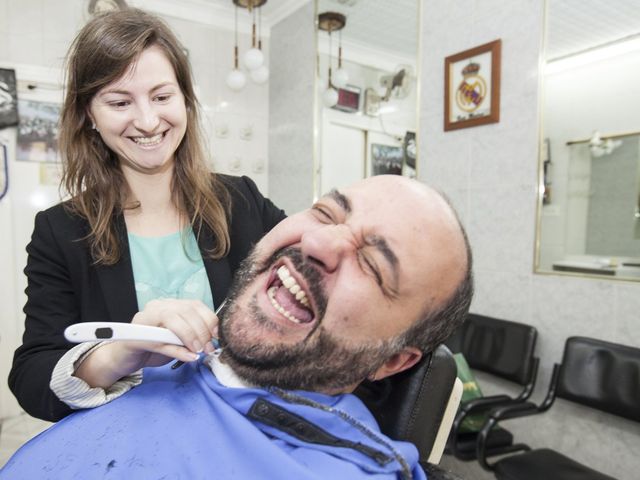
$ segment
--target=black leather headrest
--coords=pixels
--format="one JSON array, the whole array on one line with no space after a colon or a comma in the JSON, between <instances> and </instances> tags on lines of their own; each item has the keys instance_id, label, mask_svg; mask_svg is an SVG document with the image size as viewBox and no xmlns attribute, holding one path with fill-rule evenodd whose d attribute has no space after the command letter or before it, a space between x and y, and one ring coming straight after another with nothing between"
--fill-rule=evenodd
<instances>
[{"instance_id":1,"label":"black leather headrest","mask_svg":"<svg viewBox=\"0 0 640 480\"><path fill-rule=\"evenodd\" d=\"M522 385L527 384L531 378L531 371L534 360L534 352L537 335L536 327L524 324L477 314L470 313L462 326L459 339L460 349L468 363L473 368L487 372Z\"/></svg>"},{"instance_id":2,"label":"black leather headrest","mask_svg":"<svg viewBox=\"0 0 640 480\"><path fill-rule=\"evenodd\" d=\"M636 421L640 421L640 348L636 348L585 337L572 337L566 340L565 348L556 391L557 396Z\"/></svg>"},{"instance_id":3,"label":"black leather headrest","mask_svg":"<svg viewBox=\"0 0 640 480\"><path fill-rule=\"evenodd\" d=\"M378 422L383 433L393 439L409 441L418 447L421 460L426 460L431 451L457 375L456 365L450 350L442 344L430 355L425 355L418 364L408 370L376 382L364 381L354 393L365 403Z\"/></svg>"}]
</instances>

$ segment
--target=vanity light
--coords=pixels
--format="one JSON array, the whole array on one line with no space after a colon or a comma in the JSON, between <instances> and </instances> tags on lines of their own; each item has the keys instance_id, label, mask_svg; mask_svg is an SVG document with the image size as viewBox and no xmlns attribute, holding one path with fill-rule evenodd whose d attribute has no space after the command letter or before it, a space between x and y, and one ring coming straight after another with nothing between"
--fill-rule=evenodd
<instances>
[{"instance_id":1,"label":"vanity light","mask_svg":"<svg viewBox=\"0 0 640 480\"><path fill-rule=\"evenodd\" d=\"M338 70L336 72L336 77L332 78L331 58L332 32L342 30L346 24L346 16L340 13L334 12L325 12L318 15L318 29L328 32L329 40L329 60L327 89L323 92L322 97L323 105L327 107L334 107L338 102L339 96L336 87L341 88L345 86L348 80L347 72L342 68L341 61L342 56L341 41L341 35L340 37Z\"/></svg>"}]
</instances>

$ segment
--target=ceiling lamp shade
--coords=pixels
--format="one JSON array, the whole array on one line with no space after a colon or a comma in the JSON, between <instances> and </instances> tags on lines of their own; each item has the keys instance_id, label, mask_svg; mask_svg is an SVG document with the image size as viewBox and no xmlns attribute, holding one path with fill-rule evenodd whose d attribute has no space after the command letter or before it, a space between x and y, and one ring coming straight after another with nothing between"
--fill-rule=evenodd
<instances>
[{"instance_id":1,"label":"ceiling lamp shade","mask_svg":"<svg viewBox=\"0 0 640 480\"><path fill-rule=\"evenodd\" d=\"M269 69L264 65L256 69L250 71L249 75L252 81L257 84L261 85L267 82L269 78Z\"/></svg>"},{"instance_id":2,"label":"ceiling lamp shade","mask_svg":"<svg viewBox=\"0 0 640 480\"><path fill-rule=\"evenodd\" d=\"M323 105L329 108L335 106L338 102L339 95L335 88L329 87L323 92L322 97Z\"/></svg>"},{"instance_id":3,"label":"ceiling lamp shade","mask_svg":"<svg viewBox=\"0 0 640 480\"><path fill-rule=\"evenodd\" d=\"M263 66L264 60L264 56L261 50L253 47L246 51L243 57L243 62L245 67L250 70L254 70L259 68Z\"/></svg>"},{"instance_id":4,"label":"ceiling lamp shade","mask_svg":"<svg viewBox=\"0 0 640 480\"><path fill-rule=\"evenodd\" d=\"M243 72L238 69L232 69L227 76L226 81L227 86L232 90L237 91L242 90L246 84L246 76Z\"/></svg>"}]
</instances>

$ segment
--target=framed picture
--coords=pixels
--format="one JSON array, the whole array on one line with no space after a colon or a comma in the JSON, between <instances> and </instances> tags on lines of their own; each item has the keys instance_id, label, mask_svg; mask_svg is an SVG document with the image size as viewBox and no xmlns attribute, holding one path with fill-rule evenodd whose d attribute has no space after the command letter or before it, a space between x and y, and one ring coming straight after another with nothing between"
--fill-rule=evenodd
<instances>
[{"instance_id":1,"label":"framed picture","mask_svg":"<svg viewBox=\"0 0 640 480\"><path fill-rule=\"evenodd\" d=\"M444 130L446 131L499 122L500 94L501 39L446 57L445 62L445 97Z\"/></svg>"},{"instance_id":2,"label":"framed picture","mask_svg":"<svg viewBox=\"0 0 640 480\"><path fill-rule=\"evenodd\" d=\"M60 113L60 104L46 102L27 100L20 98L18 107L20 114L20 120L18 128L16 160L20 161L43 162L58 162L57 148L58 124Z\"/></svg>"},{"instance_id":3,"label":"framed picture","mask_svg":"<svg viewBox=\"0 0 640 480\"><path fill-rule=\"evenodd\" d=\"M0 129L18 124L17 96L16 83L16 77L14 69L8 69L0 68Z\"/></svg>"},{"instance_id":4,"label":"framed picture","mask_svg":"<svg viewBox=\"0 0 640 480\"><path fill-rule=\"evenodd\" d=\"M4 144L0 138L0 200L6 196L8 189L8 150L7 145Z\"/></svg>"},{"instance_id":5,"label":"framed picture","mask_svg":"<svg viewBox=\"0 0 640 480\"><path fill-rule=\"evenodd\" d=\"M405 164L406 166L415 170L416 168L416 159L417 153L416 136L415 132L407 131L405 134L403 141L403 145Z\"/></svg>"}]
</instances>

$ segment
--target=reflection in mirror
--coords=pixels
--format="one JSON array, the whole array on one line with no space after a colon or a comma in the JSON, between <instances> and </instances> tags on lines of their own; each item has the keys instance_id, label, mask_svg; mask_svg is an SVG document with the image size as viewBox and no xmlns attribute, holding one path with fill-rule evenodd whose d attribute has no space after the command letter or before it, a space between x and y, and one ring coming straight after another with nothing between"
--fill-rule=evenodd
<instances>
[{"instance_id":1,"label":"reflection in mirror","mask_svg":"<svg viewBox=\"0 0 640 480\"><path fill-rule=\"evenodd\" d=\"M391 2L384 0L316 0L317 19L316 140L315 192L317 197L332 188L338 188L371 175L387 173L416 177L417 74L419 0L406 0Z\"/></svg>"},{"instance_id":2,"label":"reflection in mirror","mask_svg":"<svg viewBox=\"0 0 640 480\"><path fill-rule=\"evenodd\" d=\"M603 2L596 0L548 0L547 44L543 82L544 96L537 239L536 271L598 276L608 278L640 281L640 127L640 96L634 93L640 83L640 12L635 1L623 0Z\"/></svg>"}]
</instances>

